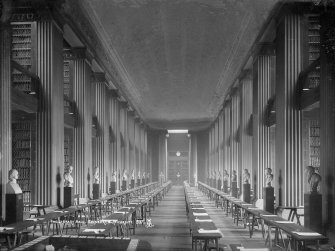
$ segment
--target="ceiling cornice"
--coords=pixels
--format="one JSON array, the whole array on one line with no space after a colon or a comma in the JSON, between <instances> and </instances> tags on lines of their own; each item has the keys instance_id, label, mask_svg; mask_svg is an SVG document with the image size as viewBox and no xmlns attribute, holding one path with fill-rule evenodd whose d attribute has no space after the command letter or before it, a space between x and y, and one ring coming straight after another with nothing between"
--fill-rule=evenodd
<instances>
[{"instance_id":1,"label":"ceiling cornice","mask_svg":"<svg viewBox=\"0 0 335 251\"><path fill-rule=\"evenodd\" d=\"M137 108L139 114L143 119L143 115L140 109L140 98L139 93L117 54L110 44L107 43L108 40L103 28L98 20L94 11L91 7L90 2L86 0L67 0L64 6L64 17L66 18L68 25L72 28L87 47L93 52L94 58L104 71L105 71L107 80L111 80L113 84L124 95L132 106Z\"/></svg>"}]
</instances>

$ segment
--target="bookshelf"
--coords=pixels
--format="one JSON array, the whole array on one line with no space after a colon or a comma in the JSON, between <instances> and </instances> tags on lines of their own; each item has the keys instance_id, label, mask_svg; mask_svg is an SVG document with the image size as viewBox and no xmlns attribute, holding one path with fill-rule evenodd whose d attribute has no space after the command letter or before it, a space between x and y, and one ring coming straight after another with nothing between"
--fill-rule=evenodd
<instances>
[{"instance_id":1,"label":"bookshelf","mask_svg":"<svg viewBox=\"0 0 335 251\"><path fill-rule=\"evenodd\" d=\"M319 168L320 166L320 129L319 120L310 120L309 135L309 141L310 163L308 163L314 167Z\"/></svg>"},{"instance_id":2,"label":"bookshelf","mask_svg":"<svg viewBox=\"0 0 335 251\"><path fill-rule=\"evenodd\" d=\"M308 49L309 65L319 58L320 56L320 16L318 15L309 15L307 16L308 22ZM313 71L308 74L308 88L312 89L313 88L319 87L320 83L320 67L316 67Z\"/></svg>"},{"instance_id":3,"label":"bookshelf","mask_svg":"<svg viewBox=\"0 0 335 251\"><path fill-rule=\"evenodd\" d=\"M21 22L19 23L11 23L12 31L12 43L11 47L12 55L12 60L15 61L27 70L32 72L33 49L32 34L33 27L32 23L28 22ZM14 68L12 70L12 83L13 87L19 90L29 94L29 93L33 92L32 81L30 76L26 75Z\"/></svg>"},{"instance_id":4,"label":"bookshelf","mask_svg":"<svg viewBox=\"0 0 335 251\"><path fill-rule=\"evenodd\" d=\"M31 168L32 160L31 162L32 152L32 143L31 122L17 122L12 124L12 167L18 170L19 175L19 179L17 181L23 192L23 199L24 203L31 203Z\"/></svg>"},{"instance_id":5,"label":"bookshelf","mask_svg":"<svg viewBox=\"0 0 335 251\"><path fill-rule=\"evenodd\" d=\"M70 165L72 165L72 148L73 136L72 129L66 128L65 127L64 134L64 167L66 167Z\"/></svg>"}]
</instances>

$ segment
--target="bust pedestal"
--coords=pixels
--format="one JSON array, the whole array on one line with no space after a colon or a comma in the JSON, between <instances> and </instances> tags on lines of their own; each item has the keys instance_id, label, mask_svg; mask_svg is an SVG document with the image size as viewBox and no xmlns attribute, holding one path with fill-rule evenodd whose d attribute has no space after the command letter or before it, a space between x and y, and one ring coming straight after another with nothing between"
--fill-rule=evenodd
<instances>
[{"instance_id":1,"label":"bust pedestal","mask_svg":"<svg viewBox=\"0 0 335 251\"><path fill-rule=\"evenodd\" d=\"M237 182L236 181L232 181L231 184L231 195L236 198L238 197L237 184Z\"/></svg>"},{"instance_id":2,"label":"bust pedestal","mask_svg":"<svg viewBox=\"0 0 335 251\"><path fill-rule=\"evenodd\" d=\"M141 181L138 177L137 182L137 186L140 186L141 185Z\"/></svg>"},{"instance_id":3,"label":"bust pedestal","mask_svg":"<svg viewBox=\"0 0 335 251\"><path fill-rule=\"evenodd\" d=\"M98 184L93 184L93 199L98 199L100 194L100 185Z\"/></svg>"},{"instance_id":4,"label":"bust pedestal","mask_svg":"<svg viewBox=\"0 0 335 251\"><path fill-rule=\"evenodd\" d=\"M73 205L74 197L74 191L73 187L64 187L64 203L63 207L65 208L69 207Z\"/></svg>"},{"instance_id":5,"label":"bust pedestal","mask_svg":"<svg viewBox=\"0 0 335 251\"><path fill-rule=\"evenodd\" d=\"M221 188L222 184L221 179L219 179L217 183L217 189L221 191Z\"/></svg>"},{"instance_id":6,"label":"bust pedestal","mask_svg":"<svg viewBox=\"0 0 335 251\"><path fill-rule=\"evenodd\" d=\"M264 187L263 190L263 210L267 211L267 212L275 214L274 213L274 188L272 187Z\"/></svg>"},{"instance_id":7,"label":"bust pedestal","mask_svg":"<svg viewBox=\"0 0 335 251\"><path fill-rule=\"evenodd\" d=\"M131 179L131 188L132 190L135 186L135 180L133 179Z\"/></svg>"},{"instance_id":8,"label":"bust pedestal","mask_svg":"<svg viewBox=\"0 0 335 251\"><path fill-rule=\"evenodd\" d=\"M148 177L146 180L146 184L149 184L150 181Z\"/></svg>"},{"instance_id":9,"label":"bust pedestal","mask_svg":"<svg viewBox=\"0 0 335 251\"><path fill-rule=\"evenodd\" d=\"M122 191L126 191L127 189L127 182L128 181L124 180L122 182L122 189L121 187Z\"/></svg>"},{"instance_id":10,"label":"bust pedestal","mask_svg":"<svg viewBox=\"0 0 335 251\"><path fill-rule=\"evenodd\" d=\"M317 232L321 232L322 230L322 195L317 193L306 193L308 194L304 194L304 226L305 226Z\"/></svg>"},{"instance_id":11,"label":"bust pedestal","mask_svg":"<svg viewBox=\"0 0 335 251\"><path fill-rule=\"evenodd\" d=\"M147 184L145 182L145 178L142 178L142 185L143 185Z\"/></svg>"},{"instance_id":12,"label":"bust pedestal","mask_svg":"<svg viewBox=\"0 0 335 251\"><path fill-rule=\"evenodd\" d=\"M115 194L116 192L116 183L117 182L114 181L110 182L110 192L111 194Z\"/></svg>"},{"instance_id":13,"label":"bust pedestal","mask_svg":"<svg viewBox=\"0 0 335 251\"><path fill-rule=\"evenodd\" d=\"M6 225L9 224L10 224L23 221L23 194L21 193L17 193L19 194L6 194Z\"/></svg>"},{"instance_id":14,"label":"bust pedestal","mask_svg":"<svg viewBox=\"0 0 335 251\"><path fill-rule=\"evenodd\" d=\"M250 195L250 185L249 183L245 183L244 185L243 183L243 201L249 203L250 203L251 200Z\"/></svg>"},{"instance_id":15,"label":"bust pedestal","mask_svg":"<svg viewBox=\"0 0 335 251\"><path fill-rule=\"evenodd\" d=\"M223 182L223 191L224 193L228 193L228 182L229 181L225 180Z\"/></svg>"}]
</instances>

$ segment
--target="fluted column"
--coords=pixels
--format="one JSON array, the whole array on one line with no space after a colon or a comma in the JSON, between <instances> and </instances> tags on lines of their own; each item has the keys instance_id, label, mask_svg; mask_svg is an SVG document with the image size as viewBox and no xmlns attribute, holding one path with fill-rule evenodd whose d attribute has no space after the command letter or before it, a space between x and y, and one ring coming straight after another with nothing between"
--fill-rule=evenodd
<instances>
[{"instance_id":1,"label":"fluted column","mask_svg":"<svg viewBox=\"0 0 335 251\"><path fill-rule=\"evenodd\" d=\"M120 180L122 180L122 176L123 174L121 173L122 163L121 159L122 155L121 143L120 126L120 102L117 100L115 100L115 124L116 144L116 168L117 186L117 190L120 190L121 186Z\"/></svg>"},{"instance_id":2,"label":"fluted column","mask_svg":"<svg viewBox=\"0 0 335 251\"><path fill-rule=\"evenodd\" d=\"M276 173L274 174L275 184L275 192L278 205L301 205L303 202L303 178L304 173L302 169L301 124L302 120L300 111L294 108L295 101L294 97L294 93L298 76L302 69L303 58L302 29L302 17L297 14L288 14L279 21L277 33L276 87Z\"/></svg>"},{"instance_id":3,"label":"fluted column","mask_svg":"<svg viewBox=\"0 0 335 251\"><path fill-rule=\"evenodd\" d=\"M231 154L232 163L231 161L232 169L233 170L235 170L237 175L237 183L239 188L241 188L241 172L239 162L239 144L240 138L239 140L240 114L240 108L239 110L240 102L239 98L240 100L239 92L238 88L235 88L232 94L231 101L231 147L232 151Z\"/></svg>"},{"instance_id":4,"label":"fluted column","mask_svg":"<svg viewBox=\"0 0 335 251\"><path fill-rule=\"evenodd\" d=\"M60 180L59 177L62 177L64 168L64 116L63 93L63 38L61 28L55 24L52 20L37 21L36 28L36 34L37 38L36 51L37 58L36 63L36 72L40 79L41 83L41 87L39 97L40 103L37 115L36 146L36 161L35 180L33 188L33 202L40 204L55 205L61 203L61 198L57 198L57 187L62 192L63 182L57 185L56 180Z\"/></svg>"},{"instance_id":5,"label":"fluted column","mask_svg":"<svg viewBox=\"0 0 335 251\"><path fill-rule=\"evenodd\" d=\"M242 172L246 169L249 171L251 179L250 180L251 187L253 187L253 182L252 159L252 144L251 127L250 122L253 110L252 109L252 79L251 72L246 72L244 77L240 81L240 89L241 87L240 96L240 145L239 143L240 149L240 164Z\"/></svg>"},{"instance_id":6,"label":"fluted column","mask_svg":"<svg viewBox=\"0 0 335 251\"><path fill-rule=\"evenodd\" d=\"M253 103L252 107L253 111L253 148L252 168L254 187L258 199L263 197L263 188L265 185L264 174L266 168L271 168L275 173L275 168L272 164L271 157L271 132L269 127L265 123L265 110L268 102L274 92L274 87L273 85L275 77L274 71L275 69L275 59L274 47L271 45L261 44L259 53L256 57L253 66L253 98L252 96ZM276 96L276 100L284 97Z\"/></svg>"},{"instance_id":7,"label":"fluted column","mask_svg":"<svg viewBox=\"0 0 335 251\"><path fill-rule=\"evenodd\" d=\"M335 60L334 53L326 55L325 47L321 46L321 61L320 96L320 135L321 139L320 152L320 173L322 177L321 188L322 198L323 204L322 209L323 225L326 230L332 228L333 236L335 231L335 183L334 185L335 170L334 166L335 160L335 132L334 130L335 126L334 119L335 91L334 84L335 75L334 71L335 67ZM335 23L335 18L329 14L321 17L321 44L327 44L324 42L329 42L331 31L334 31ZM332 45L334 47L334 41Z\"/></svg>"},{"instance_id":8,"label":"fluted column","mask_svg":"<svg viewBox=\"0 0 335 251\"><path fill-rule=\"evenodd\" d=\"M92 122L91 85L91 69L89 57L86 53L85 49L75 49L72 51L73 77L73 98L77 105L78 110L77 125L74 129L73 154L74 176L74 181L75 193L80 194L80 197L88 197L92 192L92 148Z\"/></svg>"},{"instance_id":9,"label":"fluted column","mask_svg":"<svg viewBox=\"0 0 335 251\"><path fill-rule=\"evenodd\" d=\"M219 133L218 148L219 154L218 159L219 157L218 168L219 173L218 175L221 180L221 182L223 181L223 177L224 161L224 154L223 150L224 138L224 123L223 112L221 111L219 115L219 129L218 127Z\"/></svg>"},{"instance_id":10,"label":"fluted column","mask_svg":"<svg viewBox=\"0 0 335 251\"><path fill-rule=\"evenodd\" d=\"M109 91L108 99L109 101L109 129L110 144L109 147L109 159L110 165L109 169L111 174L111 179L114 172L115 177L118 177L116 176L117 166L117 144L116 123L116 119L117 121L116 114L116 93L115 91Z\"/></svg>"},{"instance_id":11,"label":"fluted column","mask_svg":"<svg viewBox=\"0 0 335 251\"><path fill-rule=\"evenodd\" d=\"M227 171L231 177L232 172L231 167L231 101L227 101L224 106L223 110L224 120L224 140L223 144L224 154L224 170L228 170Z\"/></svg>"},{"instance_id":12,"label":"fluted column","mask_svg":"<svg viewBox=\"0 0 335 251\"><path fill-rule=\"evenodd\" d=\"M8 25L2 24L0 28L0 58L1 62L0 67L0 76L1 80L0 89L0 162L1 188L2 193L1 195L2 207L1 209L2 215L5 219L6 206L5 199L6 188L6 184L8 181L8 172L11 168L12 164L12 155L11 122L11 41L10 26Z\"/></svg>"},{"instance_id":13,"label":"fluted column","mask_svg":"<svg viewBox=\"0 0 335 251\"><path fill-rule=\"evenodd\" d=\"M127 117L128 115L128 128L129 146L129 163L130 177L131 180L132 176L133 175L135 179L136 178L135 161L136 156L135 153L134 140L135 142L135 128L134 113L133 111L129 111Z\"/></svg>"},{"instance_id":14,"label":"fluted column","mask_svg":"<svg viewBox=\"0 0 335 251\"><path fill-rule=\"evenodd\" d=\"M109 164L108 153L109 135L107 119L107 97L106 95L107 91L106 82L105 78L104 73L95 73L94 76L95 84L94 82L95 94L95 114L97 117L99 125L98 132L96 140L95 159L93 160L94 164L93 168L97 167L99 168L100 182L100 188L102 192L107 192L108 190L106 186L110 180L109 178L110 176L109 167L108 169Z\"/></svg>"}]
</instances>

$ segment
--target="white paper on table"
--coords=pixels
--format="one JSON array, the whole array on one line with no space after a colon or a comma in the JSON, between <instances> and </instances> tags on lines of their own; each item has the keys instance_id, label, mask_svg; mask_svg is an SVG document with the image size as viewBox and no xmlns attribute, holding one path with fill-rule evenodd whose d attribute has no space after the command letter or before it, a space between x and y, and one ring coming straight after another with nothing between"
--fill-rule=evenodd
<instances>
[{"instance_id":1,"label":"white paper on table","mask_svg":"<svg viewBox=\"0 0 335 251\"><path fill-rule=\"evenodd\" d=\"M199 208L196 207L191 208L194 210L197 209L205 209L202 207L197 207Z\"/></svg>"},{"instance_id":2,"label":"white paper on table","mask_svg":"<svg viewBox=\"0 0 335 251\"><path fill-rule=\"evenodd\" d=\"M25 221L37 221L39 219L35 218L29 218L25 219Z\"/></svg>"},{"instance_id":3,"label":"white paper on table","mask_svg":"<svg viewBox=\"0 0 335 251\"><path fill-rule=\"evenodd\" d=\"M113 213L125 214L128 212L122 212L118 211Z\"/></svg>"},{"instance_id":4,"label":"white paper on table","mask_svg":"<svg viewBox=\"0 0 335 251\"><path fill-rule=\"evenodd\" d=\"M106 230L104 229L86 229L82 232L93 232L97 234L102 232Z\"/></svg>"},{"instance_id":5,"label":"white paper on table","mask_svg":"<svg viewBox=\"0 0 335 251\"><path fill-rule=\"evenodd\" d=\"M193 215L196 216L208 216L208 213L197 213L193 212Z\"/></svg>"},{"instance_id":6,"label":"white paper on table","mask_svg":"<svg viewBox=\"0 0 335 251\"><path fill-rule=\"evenodd\" d=\"M105 219L100 221L102 223L115 223L119 220L111 220Z\"/></svg>"},{"instance_id":7,"label":"white paper on table","mask_svg":"<svg viewBox=\"0 0 335 251\"><path fill-rule=\"evenodd\" d=\"M66 211L64 211L56 210L58 211L52 211L55 213L62 213Z\"/></svg>"},{"instance_id":8,"label":"white paper on table","mask_svg":"<svg viewBox=\"0 0 335 251\"><path fill-rule=\"evenodd\" d=\"M256 211L261 210L263 209L257 208L247 208L250 210L255 210Z\"/></svg>"},{"instance_id":9,"label":"white paper on table","mask_svg":"<svg viewBox=\"0 0 335 251\"><path fill-rule=\"evenodd\" d=\"M205 234L206 233L217 233L222 235L223 236L222 232L218 229L214 230L206 230L201 228L197 230L199 231L197 232Z\"/></svg>"},{"instance_id":10,"label":"white paper on table","mask_svg":"<svg viewBox=\"0 0 335 251\"><path fill-rule=\"evenodd\" d=\"M195 219L195 222L212 222L212 219Z\"/></svg>"},{"instance_id":11,"label":"white paper on table","mask_svg":"<svg viewBox=\"0 0 335 251\"><path fill-rule=\"evenodd\" d=\"M3 231L15 229L11 227L0 227L0 231Z\"/></svg>"},{"instance_id":12,"label":"white paper on table","mask_svg":"<svg viewBox=\"0 0 335 251\"><path fill-rule=\"evenodd\" d=\"M290 223L294 223L296 222L288 221L273 221L276 223L282 223L286 224Z\"/></svg>"},{"instance_id":13,"label":"white paper on table","mask_svg":"<svg viewBox=\"0 0 335 251\"><path fill-rule=\"evenodd\" d=\"M321 236L321 234L316 232L300 232L294 231L291 233L294 233L301 236Z\"/></svg>"},{"instance_id":14,"label":"white paper on table","mask_svg":"<svg viewBox=\"0 0 335 251\"><path fill-rule=\"evenodd\" d=\"M268 215L268 217L275 216L277 215L269 214L261 214L261 216L263 216L267 217Z\"/></svg>"},{"instance_id":15,"label":"white paper on table","mask_svg":"<svg viewBox=\"0 0 335 251\"><path fill-rule=\"evenodd\" d=\"M134 207L124 207L122 208L129 209L134 209Z\"/></svg>"}]
</instances>

